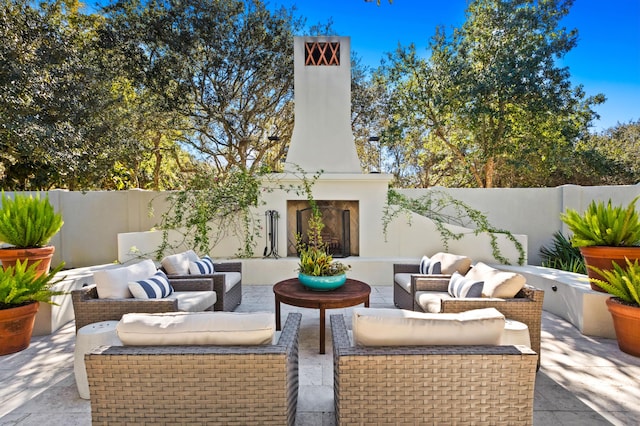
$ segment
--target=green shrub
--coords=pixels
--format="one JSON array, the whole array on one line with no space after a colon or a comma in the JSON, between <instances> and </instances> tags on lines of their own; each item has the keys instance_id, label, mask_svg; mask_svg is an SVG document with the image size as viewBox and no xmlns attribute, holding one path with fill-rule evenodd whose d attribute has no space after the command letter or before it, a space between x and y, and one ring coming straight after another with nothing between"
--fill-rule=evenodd
<instances>
[{"instance_id":1,"label":"green shrub","mask_svg":"<svg viewBox=\"0 0 640 426\"><path fill-rule=\"evenodd\" d=\"M18 260L15 266L10 266L5 269L0 268L0 309L6 309L35 301L54 304L51 300L52 296L65 294L63 291L53 291L50 287L62 280L63 278L53 281L55 275L62 270L64 263L62 263L48 273L37 276L37 267L39 262L36 262L27 267L27 261L22 262Z\"/></svg>"},{"instance_id":2,"label":"green shrub","mask_svg":"<svg viewBox=\"0 0 640 426\"><path fill-rule=\"evenodd\" d=\"M571 242L560 232L553 233L553 241L549 247L544 246L540 249L540 253L543 259L542 266L583 274L587 273L586 267L582 256L579 249L573 246Z\"/></svg>"},{"instance_id":3,"label":"green shrub","mask_svg":"<svg viewBox=\"0 0 640 426\"><path fill-rule=\"evenodd\" d=\"M624 268L613 262L613 269L609 270L602 270L596 267L590 266L588 267L606 279L604 280L592 278L589 279L608 293L618 298L627 303L640 306L640 265L637 259L633 263L629 259L625 259L627 264Z\"/></svg>"},{"instance_id":4,"label":"green shrub","mask_svg":"<svg viewBox=\"0 0 640 426\"><path fill-rule=\"evenodd\" d=\"M606 205L602 202L592 201L582 216L576 210L570 209L561 215L561 220L566 223L572 232L571 242L575 247L598 246L605 246L626 247L640 245L640 217L635 208L635 204L640 197L640 195L632 200L626 208L619 206L613 207L610 199Z\"/></svg>"},{"instance_id":5,"label":"green shrub","mask_svg":"<svg viewBox=\"0 0 640 426\"><path fill-rule=\"evenodd\" d=\"M56 233L61 229L63 222L61 214L55 212L47 196L42 199L38 193L35 197L16 193L14 199L7 197L3 190L2 195L2 205L0 209L0 241L4 242L18 248L32 248L45 246Z\"/></svg>"}]
</instances>

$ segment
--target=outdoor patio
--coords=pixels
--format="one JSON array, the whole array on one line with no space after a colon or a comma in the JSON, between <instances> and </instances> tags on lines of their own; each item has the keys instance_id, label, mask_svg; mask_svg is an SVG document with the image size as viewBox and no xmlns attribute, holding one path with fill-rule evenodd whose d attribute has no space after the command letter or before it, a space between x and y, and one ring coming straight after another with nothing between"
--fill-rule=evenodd
<instances>
[{"instance_id":1,"label":"outdoor patio","mask_svg":"<svg viewBox=\"0 0 640 426\"><path fill-rule=\"evenodd\" d=\"M534 410L534 425L597 425L602 424L627 425L636 424L640 414L637 402L640 398L640 388L636 380L640 375L640 359L621 353L615 340L583 336L572 325L549 313L543 311L542 332L542 360L536 383ZM75 328L72 321L53 335L33 338L29 348L19 353L0 357L0 425L91 425L90 402L79 397L76 387L73 370L73 359ZM297 425L334 425L333 398L333 374L330 329L327 327L327 354L318 355L318 311L282 305L284 318L288 312L301 312L303 316L300 334L300 382ZM248 285L243 288L243 302L236 311L274 311L274 299L271 285ZM371 307L393 307L392 286L373 286L371 296ZM327 311L327 315L340 313L350 316L351 308Z\"/></svg>"}]
</instances>

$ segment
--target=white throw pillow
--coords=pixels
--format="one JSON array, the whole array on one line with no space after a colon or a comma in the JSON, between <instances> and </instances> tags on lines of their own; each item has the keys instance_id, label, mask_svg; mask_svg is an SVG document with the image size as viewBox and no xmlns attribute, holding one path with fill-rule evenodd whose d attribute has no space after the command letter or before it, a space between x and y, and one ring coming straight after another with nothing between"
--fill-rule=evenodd
<instances>
[{"instance_id":1,"label":"white throw pillow","mask_svg":"<svg viewBox=\"0 0 640 426\"><path fill-rule=\"evenodd\" d=\"M161 260L161 265L169 275L189 275L189 263L198 261L199 258L192 249L187 251L167 256Z\"/></svg>"},{"instance_id":2,"label":"white throw pillow","mask_svg":"<svg viewBox=\"0 0 640 426\"><path fill-rule=\"evenodd\" d=\"M482 292L483 297L508 299L509 298L514 298L517 293L523 288L526 283L525 277L519 274L513 272L501 271L491 267L479 261L465 276L474 281L484 280Z\"/></svg>"},{"instance_id":3,"label":"white throw pillow","mask_svg":"<svg viewBox=\"0 0 640 426\"><path fill-rule=\"evenodd\" d=\"M195 262L189 262L189 270L190 274L195 275L206 275L213 274L215 271L214 265L212 259L208 256L206 256L201 259Z\"/></svg>"},{"instance_id":4,"label":"white throw pillow","mask_svg":"<svg viewBox=\"0 0 640 426\"><path fill-rule=\"evenodd\" d=\"M483 281L475 281L465 277L457 272L454 272L449 280L448 292L452 297L459 298L476 298L482 296Z\"/></svg>"},{"instance_id":5,"label":"white throw pillow","mask_svg":"<svg viewBox=\"0 0 640 426\"><path fill-rule=\"evenodd\" d=\"M118 336L124 345L264 345L272 343L275 330L275 314L270 312L239 313L235 312L174 312L170 313L150 314L133 313L124 315L117 326Z\"/></svg>"},{"instance_id":6,"label":"white throw pillow","mask_svg":"<svg viewBox=\"0 0 640 426\"><path fill-rule=\"evenodd\" d=\"M129 282L128 286L130 291L134 298L141 299L154 299L165 298L173 293L173 288L170 284L166 275L161 271L157 271L154 275L148 278L141 280Z\"/></svg>"},{"instance_id":7,"label":"white throw pillow","mask_svg":"<svg viewBox=\"0 0 640 426\"><path fill-rule=\"evenodd\" d=\"M134 281L152 276L157 271L154 263L151 259L147 259L140 262L124 267L114 268L99 270L94 272L94 278L99 299L114 299L133 298L128 286L129 282Z\"/></svg>"},{"instance_id":8,"label":"white throw pillow","mask_svg":"<svg viewBox=\"0 0 640 426\"><path fill-rule=\"evenodd\" d=\"M494 308L477 309L459 313L422 313L406 310L387 308L353 308L353 336L355 344L363 346L434 345L499 345L505 324L505 317L499 311Z\"/></svg>"},{"instance_id":9,"label":"white throw pillow","mask_svg":"<svg viewBox=\"0 0 640 426\"><path fill-rule=\"evenodd\" d=\"M428 270L428 274L441 274L450 275L457 271L458 272L463 275L467 273L471 265L471 259L467 257L448 253L439 252L433 255L430 259Z\"/></svg>"}]
</instances>

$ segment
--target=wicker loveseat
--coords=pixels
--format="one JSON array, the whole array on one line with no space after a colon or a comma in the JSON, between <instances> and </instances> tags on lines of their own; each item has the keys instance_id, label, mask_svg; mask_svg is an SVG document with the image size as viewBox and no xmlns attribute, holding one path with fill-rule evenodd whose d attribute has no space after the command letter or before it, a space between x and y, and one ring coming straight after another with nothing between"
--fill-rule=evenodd
<instances>
[{"instance_id":1,"label":"wicker loveseat","mask_svg":"<svg viewBox=\"0 0 640 426\"><path fill-rule=\"evenodd\" d=\"M87 374L90 390L92 425L117 425L140 424L169 425L216 424L225 425L236 424L291 425L295 423L298 392L298 337L301 313L289 314L276 344L249 346L124 346L102 347L85 356Z\"/></svg>"},{"instance_id":2,"label":"wicker loveseat","mask_svg":"<svg viewBox=\"0 0 640 426\"><path fill-rule=\"evenodd\" d=\"M93 284L71 292L75 317L76 331L86 325L102 321L120 320L124 314L133 312L144 313L152 313L175 312L179 311L179 304L177 298L143 299L130 298L114 299L99 298L97 286ZM213 292L212 278L203 277L198 279L181 279L171 278L169 282L176 293L185 292ZM213 308L212 304L209 309Z\"/></svg>"},{"instance_id":3,"label":"wicker loveseat","mask_svg":"<svg viewBox=\"0 0 640 426\"><path fill-rule=\"evenodd\" d=\"M404 298L401 304L407 309L423 312L455 313L476 309L494 307L508 318L526 324L530 332L531 347L537 354L541 354L541 322L544 291L525 284L523 288L512 298L487 298L483 297L453 298L448 295L448 288L450 280L450 275L422 275L418 273L419 265L397 264L393 266L395 273L412 274L408 294L404 297L405 288L398 289L398 294L402 294ZM416 299L422 299L421 305ZM434 296L429 297L430 292Z\"/></svg>"},{"instance_id":4,"label":"wicker loveseat","mask_svg":"<svg viewBox=\"0 0 640 426\"><path fill-rule=\"evenodd\" d=\"M532 425L536 361L536 353L523 346L486 346L482 345L450 346L352 346L343 315L331 315L331 322L334 356L334 399L337 425L365 424L449 424Z\"/></svg>"}]
</instances>

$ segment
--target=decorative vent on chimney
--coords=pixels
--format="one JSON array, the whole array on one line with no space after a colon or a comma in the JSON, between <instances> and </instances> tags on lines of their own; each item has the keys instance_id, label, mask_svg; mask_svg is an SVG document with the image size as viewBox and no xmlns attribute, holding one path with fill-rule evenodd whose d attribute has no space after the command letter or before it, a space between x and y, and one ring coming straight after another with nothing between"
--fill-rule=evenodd
<instances>
[{"instance_id":1,"label":"decorative vent on chimney","mask_svg":"<svg viewBox=\"0 0 640 426\"><path fill-rule=\"evenodd\" d=\"M340 66L340 42L307 42L305 45L305 66L335 65Z\"/></svg>"}]
</instances>

